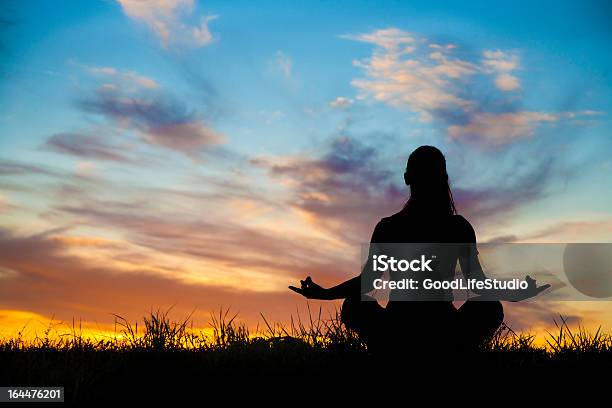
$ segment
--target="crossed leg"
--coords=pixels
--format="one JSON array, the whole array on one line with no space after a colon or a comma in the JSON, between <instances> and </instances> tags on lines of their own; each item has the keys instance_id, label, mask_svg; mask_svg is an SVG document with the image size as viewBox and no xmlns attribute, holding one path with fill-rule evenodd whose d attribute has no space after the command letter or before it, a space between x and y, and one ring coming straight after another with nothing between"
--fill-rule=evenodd
<instances>
[{"instance_id":1,"label":"crossed leg","mask_svg":"<svg viewBox=\"0 0 612 408\"><path fill-rule=\"evenodd\" d=\"M490 339L503 322L504 316L503 307L500 301L490 301L468 300L457 310L456 317L456 328L460 333L460 346L465 349L470 350L476 349L486 341Z\"/></svg>"},{"instance_id":2,"label":"crossed leg","mask_svg":"<svg viewBox=\"0 0 612 408\"><path fill-rule=\"evenodd\" d=\"M399 340L408 345L404 339L394 339L398 333L408 334L405 339L411 338L416 341L426 333L435 338L419 340L423 343L433 346L446 343L447 339L439 338L450 335L459 339L459 351L471 351L476 349L492 336L500 326L504 319L503 307L500 301L480 301L476 299L467 301L458 309L452 313L452 319L447 313L443 312L436 318L438 314L427 316L417 312L421 316L406 316L406 322L394 322L388 310L379 305L374 299L366 295L359 297L350 297L345 299L341 311L341 320L348 328L356 330L372 351L379 351L385 349L395 340ZM411 320L416 324L409 327L402 327ZM446 325L450 323L452 327L434 327L438 325ZM418 333L417 337L405 330ZM424 333L418 328L427 328ZM449 305L451 312L453 307ZM441 307L443 311L448 309Z\"/></svg>"},{"instance_id":3,"label":"crossed leg","mask_svg":"<svg viewBox=\"0 0 612 408\"><path fill-rule=\"evenodd\" d=\"M341 320L346 327L356 331L359 335L366 343L371 350L379 350L384 344L388 327L388 314L384 308L373 298L366 295L361 295L361 297L349 297L344 300L341 310Z\"/></svg>"}]
</instances>

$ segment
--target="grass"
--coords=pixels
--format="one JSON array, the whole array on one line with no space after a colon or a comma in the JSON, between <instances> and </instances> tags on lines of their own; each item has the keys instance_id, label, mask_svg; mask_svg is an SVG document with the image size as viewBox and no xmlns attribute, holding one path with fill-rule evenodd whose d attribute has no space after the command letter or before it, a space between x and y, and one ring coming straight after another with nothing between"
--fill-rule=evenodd
<instances>
[{"instance_id":1,"label":"grass","mask_svg":"<svg viewBox=\"0 0 612 408\"><path fill-rule=\"evenodd\" d=\"M360 376L372 370L385 369L397 363L396 359L382 361L369 353L365 345L354 332L345 328L340 322L338 314L326 317L308 312L308 321L292 320L286 325L269 323L262 315L263 325L252 333L228 309L211 314L209 334L193 328L191 315L180 321L170 321L167 311L156 310L145 317L142 325L132 324L119 315L115 315L115 335L98 339L83 336L80 325L73 323L70 333L56 333L52 325L41 335L27 341L20 332L12 338L0 339L0 385L48 385L65 386L68 401L83 403L106 400L110 395L127 395L136 390L180 390L205 384L213 388L222 383L243 384L264 380L272 382L310 378ZM535 345L535 335L516 332L504 324L479 352L469 356L469 365L490 372L515 374L526 370L544 370L551 373L564 369L612 368L612 336L600 332L590 333L583 328L571 329L562 316L559 321L555 321L556 331L547 333L545 346ZM431 355L418 351L410 355L410 362L420 361L432 366Z\"/></svg>"}]
</instances>

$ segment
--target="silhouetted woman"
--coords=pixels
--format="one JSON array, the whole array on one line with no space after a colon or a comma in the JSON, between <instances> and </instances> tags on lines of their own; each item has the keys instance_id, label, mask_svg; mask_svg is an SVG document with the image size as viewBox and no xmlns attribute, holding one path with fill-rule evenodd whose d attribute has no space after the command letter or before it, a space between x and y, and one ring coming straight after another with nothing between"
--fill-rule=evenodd
<instances>
[{"instance_id":1,"label":"silhouetted woman","mask_svg":"<svg viewBox=\"0 0 612 408\"><path fill-rule=\"evenodd\" d=\"M380 275L372 274L371 262L367 262L361 274L329 289L318 286L309 276L301 282L301 288L289 287L307 298L328 300L345 299L341 312L342 321L348 327L357 331L372 350L383 349L396 346L401 347L411 346L448 349L457 346L459 350L475 349L493 334L500 326L504 317L502 305L499 300L517 301L536 295L549 285L537 288L534 280L527 277L529 288L520 293L504 291L475 292L481 297L468 300L457 310L452 302L452 293L445 293L435 300L411 301L397 300L392 290L388 304L384 308L366 294L371 286L363 284L363 279L370 281ZM405 182L410 188L410 197L403 209L394 215L381 219L375 227L371 240L371 246L376 243L466 243L465 247L458 246L455 252L445 258L446 265L442 265L441 279L452 279L458 259L463 274L468 278L482 280L486 278L478 261L475 232L469 222L457 213L449 184L445 158L438 148L430 146L420 146L409 157L404 175Z\"/></svg>"}]
</instances>

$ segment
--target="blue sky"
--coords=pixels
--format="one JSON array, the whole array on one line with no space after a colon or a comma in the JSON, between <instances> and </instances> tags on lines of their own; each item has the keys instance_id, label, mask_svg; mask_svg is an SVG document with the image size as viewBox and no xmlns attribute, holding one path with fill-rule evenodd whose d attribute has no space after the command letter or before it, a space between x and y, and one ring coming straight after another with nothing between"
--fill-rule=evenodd
<instances>
[{"instance_id":1,"label":"blue sky","mask_svg":"<svg viewBox=\"0 0 612 408\"><path fill-rule=\"evenodd\" d=\"M3 2L0 26L0 214L5 245L17 242L51 250L46 262L59 265L68 256L81 268L95 268L109 256L115 261L102 264L112 272L161 277L190 293L194 285L213 299L223 299L246 285L255 288L253 305L261 306L260 295L273 311L296 300L284 293L285 282L317 269L326 283L353 274L350 261L338 269L368 239L377 220L399 209L408 193L400 178L408 154L420 144L434 144L445 152L460 211L475 225L479 239L527 242L608 241L612 238L611 123L609 6L604 2L484 2L244 2L172 0ZM50 289L42 286L39 298L44 300L28 309L43 316L58 310L67 317L71 311L51 301ZM76 298L71 302L91 311L90 319L99 318L106 305ZM20 310L27 307L15 297L0 308ZM299 263L324 247L321 263ZM298 242L286 248L281 261L274 257L274 249L288 242ZM1 266L20 277L19 261ZM246 254L235 254L236 248L247 245ZM246 314L257 315L254 307L245 306Z\"/></svg>"}]
</instances>

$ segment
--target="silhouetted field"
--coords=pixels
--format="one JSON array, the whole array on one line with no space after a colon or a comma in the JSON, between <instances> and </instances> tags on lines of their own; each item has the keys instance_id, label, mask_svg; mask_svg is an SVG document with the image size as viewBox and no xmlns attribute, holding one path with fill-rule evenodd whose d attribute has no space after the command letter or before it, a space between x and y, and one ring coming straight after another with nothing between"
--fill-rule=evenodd
<instances>
[{"instance_id":1,"label":"silhouetted field","mask_svg":"<svg viewBox=\"0 0 612 408\"><path fill-rule=\"evenodd\" d=\"M467 372L496 382L503 378L544 376L550 378L567 373L583 377L612 368L612 336L599 332L589 333L583 329L571 330L563 318L557 324L557 332L547 334L547 346L535 346L533 335L516 333L504 325L480 351L459 356L437 351L413 350L381 356L371 355L356 335L339 323L338 316L309 318L309 322L293 321L286 327L265 323L265 330L252 334L225 311L212 316L210 337L191 328L190 318L177 322L170 321L167 312L156 311L144 318L144 327L139 334L136 326L117 316L117 336L98 340L83 337L77 329L64 336L52 336L49 329L40 337L26 341L20 335L0 340L0 386L65 386L66 401L77 403L111 402L131 400L182 399L190 395L205 399L230 388L238 395L248 389L268 390L273 393L283 389L309 387L319 388L342 382L354 384L353 397L362 383L374 383L375 379L400 371L405 381L418 377L453 374L459 378Z\"/></svg>"}]
</instances>

